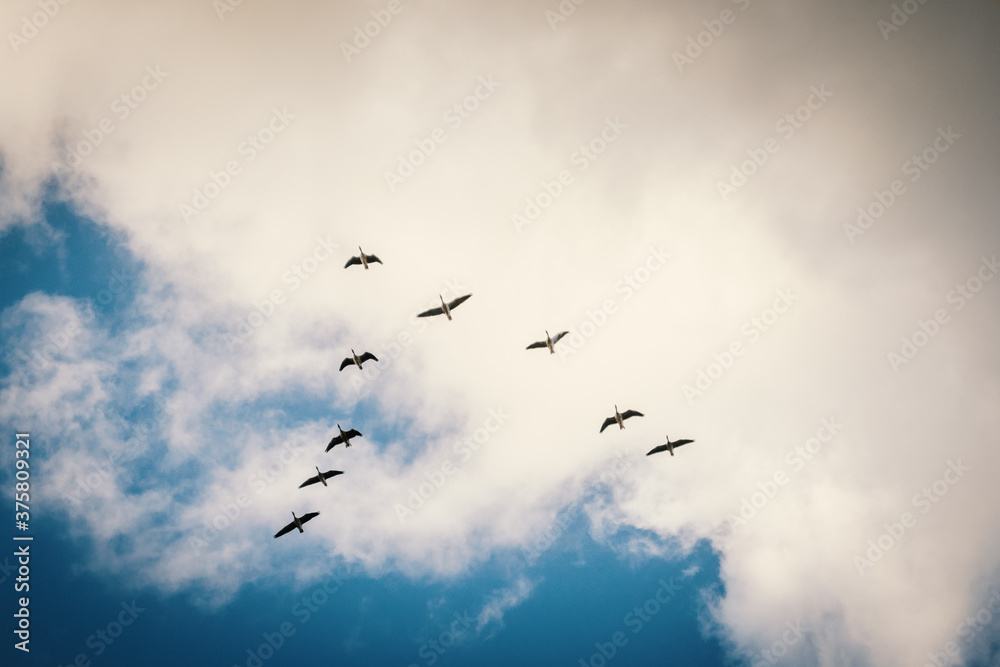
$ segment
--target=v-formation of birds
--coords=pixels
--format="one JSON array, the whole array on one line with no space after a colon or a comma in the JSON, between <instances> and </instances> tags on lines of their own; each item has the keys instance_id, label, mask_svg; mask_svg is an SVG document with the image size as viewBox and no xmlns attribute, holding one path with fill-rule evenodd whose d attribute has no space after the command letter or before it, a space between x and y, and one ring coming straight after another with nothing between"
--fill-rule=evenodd
<instances>
[{"instance_id":1,"label":"v-formation of birds","mask_svg":"<svg viewBox=\"0 0 1000 667\"><path fill-rule=\"evenodd\" d=\"M429 317L444 314L450 322L452 318L451 311L470 298L472 294L466 294L447 302L439 295L441 306L419 313L417 317ZM630 409L620 413L616 404L614 415L605 419L600 429L602 433L609 426L617 424L621 431L625 428L624 421L632 417L644 417L642 413ZM334 436L328 444L325 451L328 452L338 444L344 444L346 449L351 446L350 439L363 437L361 433L353 428L345 431L337 423L338 435ZM370 352L364 352L359 356L352 348L351 356L344 359L340 366L340 372L352 365L362 370L364 362L369 361L379 362L377 357ZM554 355L554 346L570 332L564 331L552 336L545 330L545 340L535 342L527 346L527 350L544 348ZM317 516L320 512L310 512L298 518L292 511L293 520L273 536L277 538L295 529L302 533L304 523ZM359 246L359 255L350 258L343 268L360 265L367 271L372 263L383 264L375 254L365 254ZM648 451L647 456L667 451L673 456L676 448L695 441L688 439L671 441L667 435L667 442ZM299 488L319 483L328 487L327 480L344 472L337 470L323 472L316 466L317 475L304 481Z\"/></svg>"}]
</instances>

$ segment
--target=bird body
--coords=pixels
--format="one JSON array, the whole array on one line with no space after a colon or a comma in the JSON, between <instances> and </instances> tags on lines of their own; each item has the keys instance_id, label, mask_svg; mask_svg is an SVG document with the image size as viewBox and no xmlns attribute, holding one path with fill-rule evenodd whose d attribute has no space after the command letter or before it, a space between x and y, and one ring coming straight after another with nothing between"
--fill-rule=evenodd
<instances>
[{"instance_id":1,"label":"bird body","mask_svg":"<svg viewBox=\"0 0 1000 667\"><path fill-rule=\"evenodd\" d=\"M600 430L602 433L608 426L617 423L621 431L624 429L624 420L634 416L645 416L641 413L634 410L628 410L620 414L615 404L615 412L614 416L607 418L604 422Z\"/></svg>"},{"instance_id":2,"label":"bird body","mask_svg":"<svg viewBox=\"0 0 1000 667\"><path fill-rule=\"evenodd\" d=\"M309 478L300 485L299 488L303 488L312 484L321 483L325 486L329 486L326 480L337 475L343 474L343 471L331 470L324 473L320 471L316 466L317 476Z\"/></svg>"},{"instance_id":3,"label":"bird body","mask_svg":"<svg viewBox=\"0 0 1000 667\"><path fill-rule=\"evenodd\" d=\"M353 265L362 265L366 271L369 269L369 263L382 263L378 257L372 254L367 256L363 251L359 245L359 256L351 257L344 266L345 269Z\"/></svg>"},{"instance_id":4,"label":"bird body","mask_svg":"<svg viewBox=\"0 0 1000 667\"><path fill-rule=\"evenodd\" d=\"M345 432L337 423L339 435L333 437L327 446L325 451L327 452L338 444L344 444L346 448L351 446L350 439L356 437L363 437L361 433L355 429L351 429Z\"/></svg>"},{"instance_id":5,"label":"bird body","mask_svg":"<svg viewBox=\"0 0 1000 667\"><path fill-rule=\"evenodd\" d=\"M671 442L667 434L667 442L654 448L647 453L647 456L665 451L669 451L670 455L674 457L674 449L683 445L694 442L694 440L688 439L683 439Z\"/></svg>"},{"instance_id":6,"label":"bird body","mask_svg":"<svg viewBox=\"0 0 1000 667\"><path fill-rule=\"evenodd\" d=\"M554 337L551 337L546 329L546 339L543 341L539 341L531 344L526 348L527 350L546 347L551 354L554 354L554 345L563 337L569 333L567 330L556 334Z\"/></svg>"},{"instance_id":7,"label":"bird body","mask_svg":"<svg viewBox=\"0 0 1000 667\"><path fill-rule=\"evenodd\" d=\"M369 360L378 361L378 358L373 354L369 352L364 352L362 355L358 356L352 348L352 353L351 357L348 357L343 360L340 366L340 371L343 371L347 367L351 365L356 365L359 369L363 369L363 363Z\"/></svg>"},{"instance_id":8,"label":"bird body","mask_svg":"<svg viewBox=\"0 0 1000 667\"><path fill-rule=\"evenodd\" d=\"M438 295L441 302L441 307L437 308L433 308L418 314L418 317L425 317L434 316L442 314L446 315L448 320L452 320L451 311L471 297L471 293L463 296L458 297L450 302L445 302L442 295Z\"/></svg>"},{"instance_id":9,"label":"bird body","mask_svg":"<svg viewBox=\"0 0 1000 667\"><path fill-rule=\"evenodd\" d=\"M275 539L295 529L302 533L304 532L303 528L303 524L315 517L319 515L319 512L314 512L308 513L300 517L296 517L295 513L292 511L293 521L285 526L274 535Z\"/></svg>"}]
</instances>

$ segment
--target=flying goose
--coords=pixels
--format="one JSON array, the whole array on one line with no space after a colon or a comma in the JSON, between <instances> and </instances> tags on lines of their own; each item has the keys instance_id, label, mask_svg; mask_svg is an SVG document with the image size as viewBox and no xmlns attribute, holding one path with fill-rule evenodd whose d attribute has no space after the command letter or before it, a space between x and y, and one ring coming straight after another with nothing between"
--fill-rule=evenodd
<instances>
[{"instance_id":1,"label":"flying goose","mask_svg":"<svg viewBox=\"0 0 1000 667\"><path fill-rule=\"evenodd\" d=\"M350 439L356 437L363 437L361 433L353 428L346 432L337 424L339 435L332 438L325 450L327 452L338 444L343 444L347 447L351 447Z\"/></svg>"},{"instance_id":2,"label":"flying goose","mask_svg":"<svg viewBox=\"0 0 1000 667\"><path fill-rule=\"evenodd\" d=\"M546 347L549 350L550 354L554 354L554 345L563 337L569 333L567 330L556 334L554 337L550 337L548 332L546 329L546 339L543 341L539 341L531 344L526 348L527 350Z\"/></svg>"},{"instance_id":3,"label":"flying goose","mask_svg":"<svg viewBox=\"0 0 1000 667\"><path fill-rule=\"evenodd\" d=\"M382 264L381 260L373 254L366 255L359 245L359 256L352 256L347 262L344 267L346 269L353 265L362 265L366 271L369 269L369 263L378 263Z\"/></svg>"},{"instance_id":4,"label":"flying goose","mask_svg":"<svg viewBox=\"0 0 1000 667\"><path fill-rule=\"evenodd\" d=\"M466 295L460 296L448 303L443 300L443 296L439 295L441 302L441 307L428 310L418 314L418 317L423 317L434 316L442 314L446 315L449 321L452 320L451 314L451 310L464 302L471 297L471 293Z\"/></svg>"},{"instance_id":5,"label":"flying goose","mask_svg":"<svg viewBox=\"0 0 1000 667\"><path fill-rule=\"evenodd\" d=\"M659 446L655 447L647 453L647 456L665 451L669 451L671 456L674 456L674 449L683 445L694 442L694 440L688 439L682 439L677 441L671 442L667 434L667 443Z\"/></svg>"},{"instance_id":6,"label":"flying goose","mask_svg":"<svg viewBox=\"0 0 1000 667\"><path fill-rule=\"evenodd\" d=\"M325 486L329 486L326 480L332 477L343 474L343 471L331 470L324 473L320 471L318 467L316 467L318 475L309 478L300 485L299 488L303 488L312 484L321 483Z\"/></svg>"},{"instance_id":7,"label":"flying goose","mask_svg":"<svg viewBox=\"0 0 1000 667\"><path fill-rule=\"evenodd\" d=\"M277 538L297 528L301 534L304 532L302 523L303 524L315 517L319 515L319 512L311 512L306 514L301 517L296 517L292 511L293 521L288 524L276 533L274 537Z\"/></svg>"},{"instance_id":8,"label":"flying goose","mask_svg":"<svg viewBox=\"0 0 1000 667\"><path fill-rule=\"evenodd\" d=\"M615 412L614 416L607 418L604 422L600 430L601 433L609 426L617 423L621 430L624 429L623 421L634 416L645 416L641 413L634 410L628 410L620 414L615 404Z\"/></svg>"},{"instance_id":9,"label":"flying goose","mask_svg":"<svg viewBox=\"0 0 1000 667\"><path fill-rule=\"evenodd\" d=\"M359 357L352 348L352 356L345 358L340 366L340 371L343 371L347 367L351 365L356 365L359 369L363 369L363 363L369 360L378 361L377 357L373 354L369 352L365 352Z\"/></svg>"}]
</instances>

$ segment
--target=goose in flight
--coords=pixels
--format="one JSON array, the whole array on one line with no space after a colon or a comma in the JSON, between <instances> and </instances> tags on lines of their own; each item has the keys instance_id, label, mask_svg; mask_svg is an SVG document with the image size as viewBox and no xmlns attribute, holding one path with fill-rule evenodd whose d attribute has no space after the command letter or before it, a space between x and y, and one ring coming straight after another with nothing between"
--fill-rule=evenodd
<instances>
[{"instance_id":1,"label":"goose in flight","mask_svg":"<svg viewBox=\"0 0 1000 667\"><path fill-rule=\"evenodd\" d=\"M609 426L617 423L621 431L624 428L623 421L634 416L645 416L641 413L634 410L628 410L620 414L615 404L615 412L614 416L607 418L604 422L600 430L601 433Z\"/></svg>"},{"instance_id":2,"label":"goose in flight","mask_svg":"<svg viewBox=\"0 0 1000 667\"><path fill-rule=\"evenodd\" d=\"M369 352L365 352L359 357L352 348L352 356L345 358L340 366L340 371L343 371L347 367L351 365L356 365L359 369L363 369L363 363L369 360L378 361L377 357L373 354Z\"/></svg>"},{"instance_id":3,"label":"goose in flight","mask_svg":"<svg viewBox=\"0 0 1000 667\"><path fill-rule=\"evenodd\" d=\"M347 447L351 447L350 439L356 437L363 437L361 433L353 428L346 432L337 424L339 435L332 438L325 450L327 452L338 444L343 444Z\"/></svg>"},{"instance_id":4,"label":"goose in flight","mask_svg":"<svg viewBox=\"0 0 1000 667\"><path fill-rule=\"evenodd\" d=\"M319 515L319 512L311 512L306 514L301 517L296 517L292 511L293 521L288 524L276 533L274 537L277 538L297 528L301 534L304 532L302 523L303 524L315 517Z\"/></svg>"},{"instance_id":5,"label":"goose in flight","mask_svg":"<svg viewBox=\"0 0 1000 667\"><path fill-rule=\"evenodd\" d=\"M647 456L665 451L669 451L671 456L674 456L674 449L683 445L694 442L694 440L688 439L683 439L671 442L668 435L666 435L667 441L665 444L655 447L647 453Z\"/></svg>"},{"instance_id":6,"label":"goose in flight","mask_svg":"<svg viewBox=\"0 0 1000 667\"><path fill-rule=\"evenodd\" d=\"M539 341L531 344L525 349L547 348L551 354L554 354L554 345L563 337L569 333L567 330L556 334L554 337L550 337L548 332L546 329L546 339L543 341Z\"/></svg>"},{"instance_id":7,"label":"goose in flight","mask_svg":"<svg viewBox=\"0 0 1000 667\"><path fill-rule=\"evenodd\" d=\"M443 300L443 296L439 295L441 302L441 307L428 310L418 314L418 317L423 317L434 316L442 314L446 315L449 321L452 320L451 311L471 297L471 293L466 295L461 296L447 303Z\"/></svg>"},{"instance_id":8,"label":"goose in flight","mask_svg":"<svg viewBox=\"0 0 1000 667\"><path fill-rule=\"evenodd\" d=\"M346 269L353 265L362 265L366 271L369 269L369 263L377 263L382 264L381 260L373 254L366 255L359 245L359 256L352 256L347 262L344 267Z\"/></svg>"},{"instance_id":9,"label":"goose in flight","mask_svg":"<svg viewBox=\"0 0 1000 667\"><path fill-rule=\"evenodd\" d=\"M329 486L326 480L332 477L343 474L343 471L331 470L324 473L320 471L318 467L316 467L317 475L309 478L300 485L299 488L303 488L312 484L321 483L325 486Z\"/></svg>"}]
</instances>

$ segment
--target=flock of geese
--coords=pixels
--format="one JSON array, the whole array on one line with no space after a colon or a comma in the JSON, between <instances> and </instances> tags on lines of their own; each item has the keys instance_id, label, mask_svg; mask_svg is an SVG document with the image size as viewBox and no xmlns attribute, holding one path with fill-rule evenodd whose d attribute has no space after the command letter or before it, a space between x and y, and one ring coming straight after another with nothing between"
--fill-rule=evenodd
<instances>
[{"instance_id":1,"label":"flock of geese","mask_svg":"<svg viewBox=\"0 0 1000 667\"><path fill-rule=\"evenodd\" d=\"M416 317L428 317L444 314L450 322L452 319L452 311L471 297L470 293L447 302L439 295L441 306L419 313ZM624 421L632 417L643 417L643 413L630 409L620 413L616 404L614 414L604 420L599 432L603 433L607 427L617 424L620 431L625 428ZM350 439L363 437L360 432L352 428L346 431L337 423L338 435L334 436L324 450L328 452L337 445L342 444L347 448L351 447ZM297 529L300 533L304 532L303 524L318 516L320 512L309 512L298 518L292 511L293 520L276 533L274 537L277 538ZM371 352L363 352L360 356L351 348L351 356L344 359L340 366L340 371L355 365L360 371L366 361L378 362L378 358ZM350 257L343 268L360 265L367 271L372 263L383 264L375 254L367 254L359 247L359 255ZM569 331L562 331L551 337L547 330L545 340L535 342L527 346L526 350L545 348L551 354L555 354L554 347ZM302 488L319 483L328 486L327 480L344 473L338 470L321 471L316 467L317 475L309 478L298 486ZM673 456L675 448L694 442L691 438L672 441L666 436L667 442L650 450L647 456L667 451Z\"/></svg>"}]
</instances>

